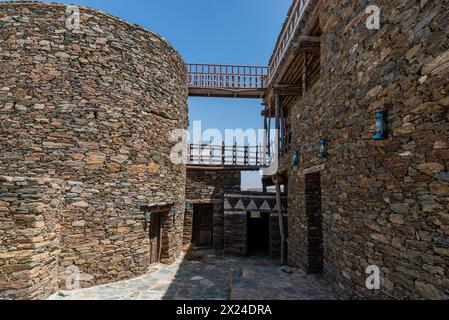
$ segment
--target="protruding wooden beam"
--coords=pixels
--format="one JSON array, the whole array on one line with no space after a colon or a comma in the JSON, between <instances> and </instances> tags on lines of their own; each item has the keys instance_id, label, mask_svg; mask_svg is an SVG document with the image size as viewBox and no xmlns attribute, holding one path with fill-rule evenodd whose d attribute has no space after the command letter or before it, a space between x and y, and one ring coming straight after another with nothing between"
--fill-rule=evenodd
<instances>
[{"instance_id":1,"label":"protruding wooden beam","mask_svg":"<svg viewBox=\"0 0 449 320\"><path fill-rule=\"evenodd\" d=\"M310 43L320 44L321 42L321 37L317 36L303 35L299 36L298 35L297 41L298 39L297 43L305 42Z\"/></svg>"},{"instance_id":2,"label":"protruding wooden beam","mask_svg":"<svg viewBox=\"0 0 449 320\"><path fill-rule=\"evenodd\" d=\"M320 50L321 38L317 36L301 35L294 39L296 40L285 55L283 61L279 65L279 70L273 75L273 81L279 81L291 66L299 54L306 53L316 55L320 55Z\"/></svg>"},{"instance_id":3,"label":"protruding wooden beam","mask_svg":"<svg viewBox=\"0 0 449 320\"><path fill-rule=\"evenodd\" d=\"M302 96L302 85L299 85L296 84L292 85L275 85L274 88L274 94L282 96Z\"/></svg>"},{"instance_id":4,"label":"protruding wooden beam","mask_svg":"<svg viewBox=\"0 0 449 320\"><path fill-rule=\"evenodd\" d=\"M320 54L321 42L321 38L316 36L311 36L303 35L298 37L298 40L294 43L292 47L292 50L295 54L304 53Z\"/></svg>"}]
</instances>

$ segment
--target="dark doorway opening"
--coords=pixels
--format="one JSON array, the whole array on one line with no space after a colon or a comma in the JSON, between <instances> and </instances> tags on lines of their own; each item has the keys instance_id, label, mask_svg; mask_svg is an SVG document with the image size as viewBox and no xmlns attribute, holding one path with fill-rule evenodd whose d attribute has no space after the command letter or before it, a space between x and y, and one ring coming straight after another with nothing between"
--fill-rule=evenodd
<instances>
[{"instance_id":1,"label":"dark doorway opening","mask_svg":"<svg viewBox=\"0 0 449 320\"><path fill-rule=\"evenodd\" d=\"M160 262L161 254L161 234L162 236L161 227L161 214L159 213L155 213L151 215L151 217L149 234L150 240L150 264L155 264Z\"/></svg>"},{"instance_id":2,"label":"dark doorway opening","mask_svg":"<svg viewBox=\"0 0 449 320\"><path fill-rule=\"evenodd\" d=\"M213 242L213 218L214 204L194 204L193 221L193 225L192 242L194 246L207 249L212 248Z\"/></svg>"},{"instance_id":3,"label":"dark doorway opening","mask_svg":"<svg viewBox=\"0 0 449 320\"><path fill-rule=\"evenodd\" d=\"M248 212L247 236L248 246L248 254L255 256L269 256L270 236L270 214L261 212Z\"/></svg>"},{"instance_id":4,"label":"dark doorway opening","mask_svg":"<svg viewBox=\"0 0 449 320\"><path fill-rule=\"evenodd\" d=\"M305 211L306 211L308 230L307 228L308 246L308 255L307 272L313 274L319 274L323 273L324 255L322 221L322 212L321 173L319 172L317 173L309 174L305 176Z\"/></svg>"}]
</instances>

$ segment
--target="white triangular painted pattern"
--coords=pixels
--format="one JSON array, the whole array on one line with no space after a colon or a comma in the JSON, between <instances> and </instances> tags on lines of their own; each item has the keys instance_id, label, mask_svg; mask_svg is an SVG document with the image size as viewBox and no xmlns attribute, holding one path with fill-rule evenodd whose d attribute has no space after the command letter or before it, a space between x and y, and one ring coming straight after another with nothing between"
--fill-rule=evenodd
<instances>
[{"instance_id":1,"label":"white triangular painted pattern","mask_svg":"<svg viewBox=\"0 0 449 320\"><path fill-rule=\"evenodd\" d=\"M232 206L231 205L227 199L225 199L224 202L224 209L227 210L232 210Z\"/></svg>"},{"instance_id":2,"label":"white triangular painted pattern","mask_svg":"<svg viewBox=\"0 0 449 320\"><path fill-rule=\"evenodd\" d=\"M266 200L265 200L262 205L259 209L263 211L271 211L272 209Z\"/></svg>"},{"instance_id":3,"label":"white triangular painted pattern","mask_svg":"<svg viewBox=\"0 0 449 320\"><path fill-rule=\"evenodd\" d=\"M259 210L259 209L254 201L255 200L250 200L252 201L248 204L247 209L248 211L255 210Z\"/></svg>"},{"instance_id":4,"label":"white triangular painted pattern","mask_svg":"<svg viewBox=\"0 0 449 320\"><path fill-rule=\"evenodd\" d=\"M234 209L240 210L244 210L246 209L241 199L239 199L239 200L235 206Z\"/></svg>"}]
</instances>

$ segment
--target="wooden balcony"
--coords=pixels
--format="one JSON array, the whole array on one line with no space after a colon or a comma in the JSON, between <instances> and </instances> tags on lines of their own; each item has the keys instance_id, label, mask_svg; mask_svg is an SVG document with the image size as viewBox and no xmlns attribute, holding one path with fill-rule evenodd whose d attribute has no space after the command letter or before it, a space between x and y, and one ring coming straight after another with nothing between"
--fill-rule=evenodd
<instances>
[{"instance_id":1,"label":"wooden balcony","mask_svg":"<svg viewBox=\"0 0 449 320\"><path fill-rule=\"evenodd\" d=\"M288 16L286 22L285 22L269 64L270 71L269 84L271 84L276 77L278 71L283 61L285 56L294 44L294 39L301 34L301 24L304 20L305 13L306 13L309 6L311 0L294 0Z\"/></svg>"},{"instance_id":2,"label":"wooden balcony","mask_svg":"<svg viewBox=\"0 0 449 320\"><path fill-rule=\"evenodd\" d=\"M287 108L293 105L318 81L320 74L320 59L321 37L321 30L319 22L319 15L320 9L316 0L294 0L290 9L288 15L278 39L269 63L269 88L264 98L264 105L273 111L276 103L276 97L281 95L283 102L283 106Z\"/></svg>"},{"instance_id":3,"label":"wooden balcony","mask_svg":"<svg viewBox=\"0 0 449 320\"><path fill-rule=\"evenodd\" d=\"M267 67L253 66L220 65L198 64L187 64L188 74L188 78L189 96L208 97L252 98L262 98L268 86L269 71Z\"/></svg>"},{"instance_id":4,"label":"wooden balcony","mask_svg":"<svg viewBox=\"0 0 449 320\"><path fill-rule=\"evenodd\" d=\"M270 157L267 147L257 146L239 146L236 144L230 146L226 146L225 144L218 145L206 144L190 144L189 148L187 169L210 170L228 170L233 169L241 171L256 171L270 166Z\"/></svg>"}]
</instances>

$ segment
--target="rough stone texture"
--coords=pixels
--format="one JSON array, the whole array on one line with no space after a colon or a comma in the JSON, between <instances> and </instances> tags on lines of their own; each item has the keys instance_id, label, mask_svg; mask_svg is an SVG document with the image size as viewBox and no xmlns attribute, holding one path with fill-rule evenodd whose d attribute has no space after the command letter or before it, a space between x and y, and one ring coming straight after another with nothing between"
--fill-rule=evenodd
<instances>
[{"instance_id":1,"label":"rough stone texture","mask_svg":"<svg viewBox=\"0 0 449 320\"><path fill-rule=\"evenodd\" d=\"M185 210L183 238L183 244L186 245L190 244L192 239L193 217L193 207L195 203L214 203L213 228L213 247L218 250L223 249L223 192L226 190L240 190L241 182L241 172L234 170L209 170L187 169L186 197L186 202L192 207Z\"/></svg>"},{"instance_id":2,"label":"rough stone texture","mask_svg":"<svg viewBox=\"0 0 449 320\"><path fill-rule=\"evenodd\" d=\"M113 17L87 8L81 8L81 30L66 30L66 9L65 5L34 3L10 3L0 3L0 150L0 174L11 176L23 175L39 179L43 177L57 178L65 181L64 207L60 214L60 275L68 266L76 265L83 274L82 286L88 286L128 278L146 272L149 261L149 237L143 226L143 205L170 201L180 214L163 222L163 246L167 251L166 261L173 261L180 253L182 237L186 174L185 167L172 165L169 156L174 143L169 142L172 129L185 129L187 125L187 95L185 66L177 52L162 38L146 30Z\"/></svg>"},{"instance_id":3,"label":"rough stone texture","mask_svg":"<svg viewBox=\"0 0 449 320\"><path fill-rule=\"evenodd\" d=\"M213 223L213 247L218 253L222 253L224 248L224 192L223 194L219 194L214 197L215 203L214 202Z\"/></svg>"},{"instance_id":4,"label":"rough stone texture","mask_svg":"<svg viewBox=\"0 0 449 320\"><path fill-rule=\"evenodd\" d=\"M59 180L0 176L0 299L19 299L24 297L42 299L55 292L58 288L58 279L59 257L61 250L61 240L59 232L63 201L63 182Z\"/></svg>"},{"instance_id":5,"label":"rough stone texture","mask_svg":"<svg viewBox=\"0 0 449 320\"><path fill-rule=\"evenodd\" d=\"M189 203L186 204L190 206L191 207L185 209L184 217L183 236L183 246L187 246L191 244L192 240L193 232L193 205Z\"/></svg>"},{"instance_id":6,"label":"rough stone texture","mask_svg":"<svg viewBox=\"0 0 449 320\"><path fill-rule=\"evenodd\" d=\"M215 171L213 170L209 171L188 169L187 172L186 198L189 203L200 203L204 201L209 201L214 198L215 195L222 193L226 190L240 190L241 184L241 172L234 170L221 170Z\"/></svg>"},{"instance_id":7,"label":"rough stone texture","mask_svg":"<svg viewBox=\"0 0 449 320\"><path fill-rule=\"evenodd\" d=\"M276 204L276 194L249 192L226 192L224 195L224 204L223 245L223 250L224 254L242 256L248 255L248 213L257 211L270 213L269 238L269 255L273 258L279 258L281 253L280 242L279 219ZM287 197L283 196L281 204L284 212L284 225L287 226Z\"/></svg>"},{"instance_id":8,"label":"rough stone texture","mask_svg":"<svg viewBox=\"0 0 449 320\"><path fill-rule=\"evenodd\" d=\"M228 212L224 211L224 246L223 253L227 255L246 256L248 252L247 239L247 212Z\"/></svg>"},{"instance_id":9,"label":"rough stone texture","mask_svg":"<svg viewBox=\"0 0 449 320\"><path fill-rule=\"evenodd\" d=\"M308 223L305 205L305 177L302 170L321 164L326 164L321 172L322 206L325 276L343 298L445 299L449 298L449 183L449 114L448 81L449 77L448 18L449 9L447 1L377 1L382 8L380 30L366 30L364 12L370 1L319 1L322 34L321 51L321 78L293 108L288 120L293 130L292 148L300 150L301 160L297 169L290 168L288 156L282 160L289 176L289 260L292 265L308 268ZM387 123L388 137L383 141L373 141L375 113L384 106L388 109ZM378 265L382 272L382 286L379 292L368 291L365 286L366 277L365 270L368 265ZM321 138L329 138L329 157L324 159L317 157L317 146Z\"/></svg>"}]
</instances>

